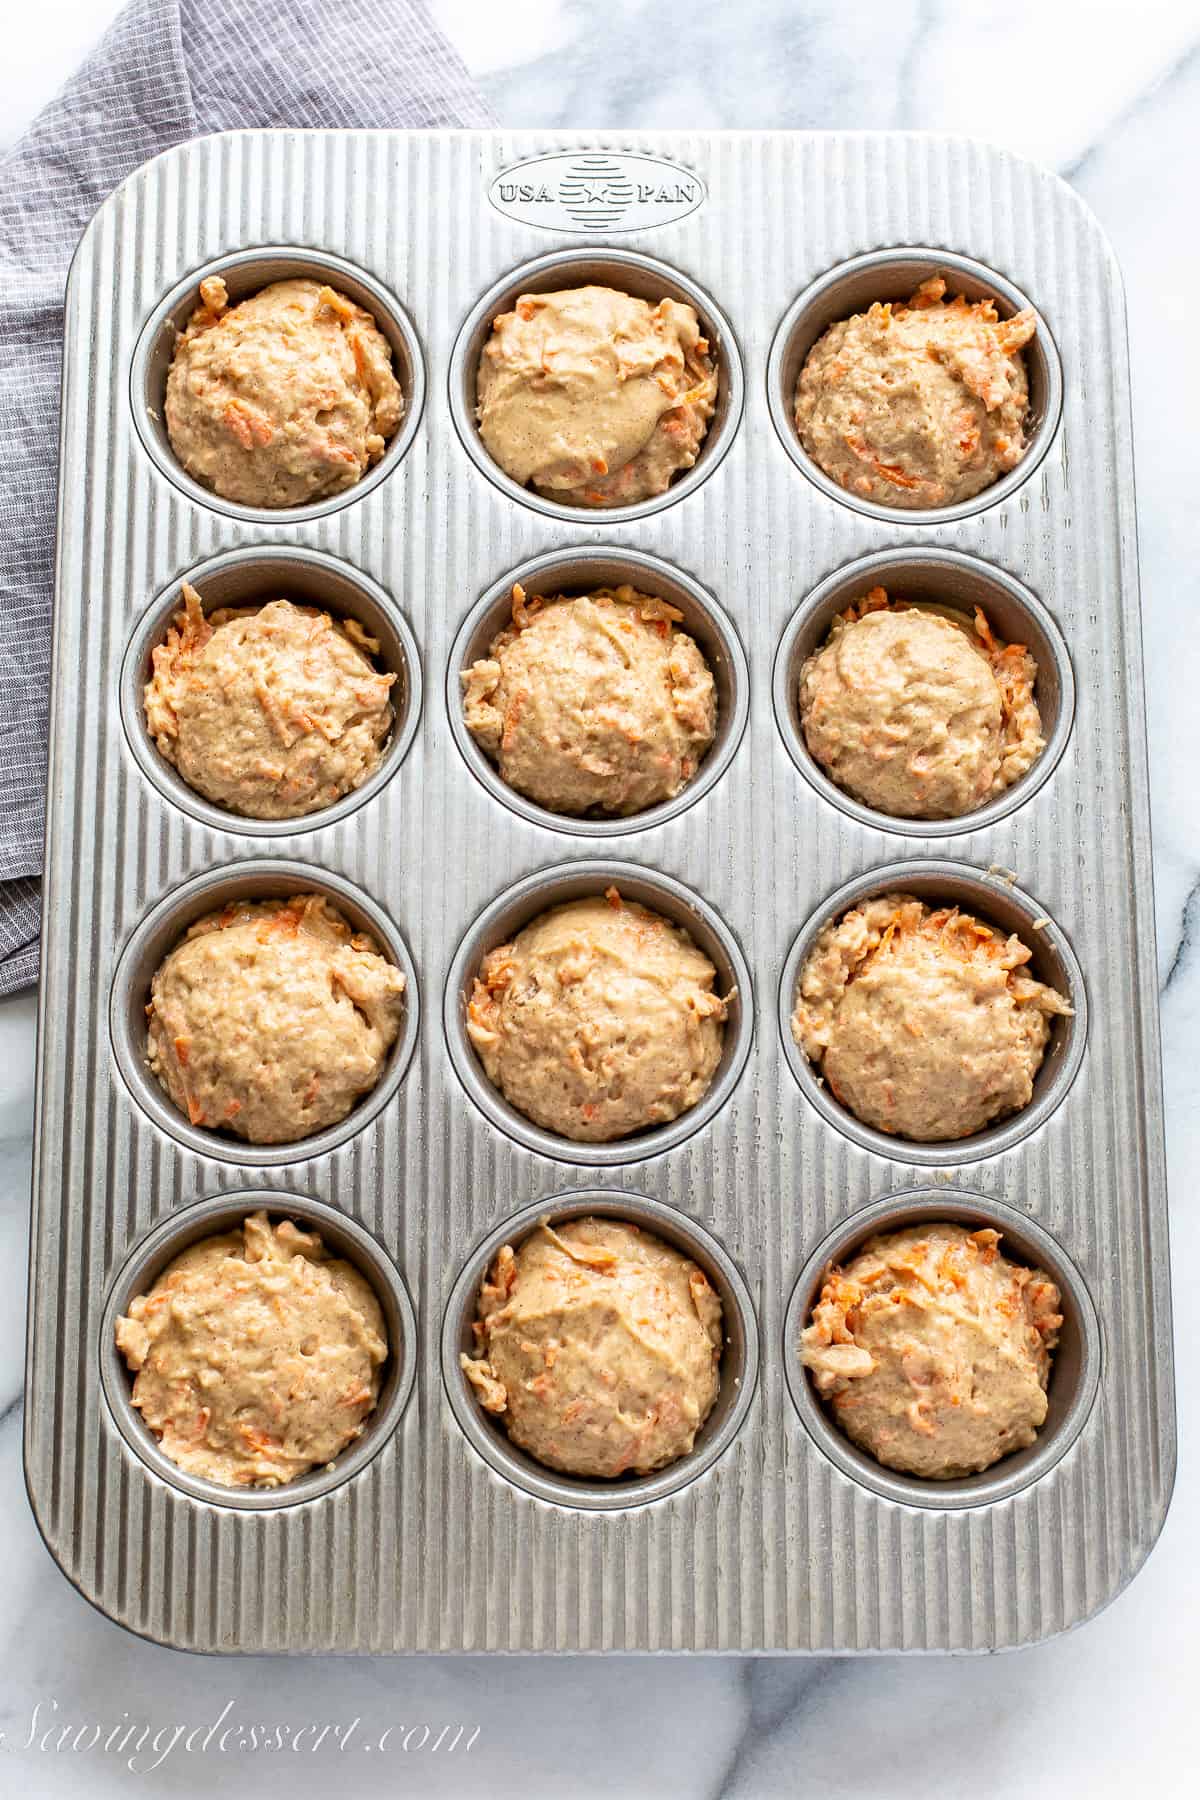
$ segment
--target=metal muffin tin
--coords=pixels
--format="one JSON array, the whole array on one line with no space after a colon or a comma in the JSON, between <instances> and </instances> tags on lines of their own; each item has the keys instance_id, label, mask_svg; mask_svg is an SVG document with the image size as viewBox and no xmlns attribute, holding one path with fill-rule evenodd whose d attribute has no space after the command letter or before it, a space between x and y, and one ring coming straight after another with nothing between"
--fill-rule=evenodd
<instances>
[{"instance_id":1,"label":"metal muffin tin","mask_svg":"<svg viewBox=\"0 0 1200 1800\"><path fill-rule=\"evenodd\" d=\"M1109 249L1088 211L1056 178L972 141L890 134L277 133L218 136L172 150L137 173L97 213L71 269L67 310L26 1433L29 1494L52 1554L89 1599L132 1630L186 1648L214 1650L985 1650L1044 1638L1095 1613L1143 1562L1166 1513L1175 1459L1165 1196L1132 466L1122 292ZM247 1497L187 1482L141 1429L110 1334L116 1313L182 1245L256 1207L307 1219L372 1276L389 1315L394 1383L361 1442L292 1489ZM527 1461L475 1405L458 1368L480 1272L501 1242L582 1208L636 1219L699 1257L727 1302L722 1397L691 1458L644 1481L575 1485ZM877 1469L830 1425L798 1361L798 1336L824 1266L885 1223L936 1216L994 1222L1010 1251L1055 1273L1067 1318L1039 1443L968 1483L924 1484ZM894 887L966 902L1031 943L1037 971L1071 995L1030 1109L962 1146L916 1147L865 1132L822 1089L786 1029L799 952L856 895ZM233 895L324 891L409 971L405 1028L378 1088L332 1133L261 1151L187 1125L147 1074L141 1009L154 965L191 919ZM462 1004L479 954L548 904L610 884L684 922L737 990L722 1067L704 1105L662 1130L599 1148L539 1135L488 1086L463 1030ZM713 660L722 702L718 741L678 801L631 820L552 818L508 792L462 727L460 674L505 620L514 578L538 594L627 579L678 604ZM381 770L345 803L279 828L231 818L188 792L145 735L138 689L187 576L210 606L289 594L365 620L397 675L397 724ZM645 506L582 512L513 488L485 454L471 419L474 363L492 315L524 289L592 280L694 300L720 359L718 411L695 467ZM235 298L287 273L331 280L372 309L394 346L408 404L400 436L360 486L312 507L264 514L218 501L178 470L161 427L170 340L204 274L221 271ZM794 717L794 677L838 607L877 581L932 604L983 604L998 632L1034 646L1050 746L1026 779L974 816L927 825L882 819L833 790L807 757ZM911 289L934 268L1010 310L1029 295L1042 321L1030 366L1035 439L1010 477L946 515L871 508L831 488L799 447L788 403L803 351L832 317ZM585 149L673 160L704 204L647 229L561 236L501 216L488 188L523 159Z\"/></svg>"}]
</instances>

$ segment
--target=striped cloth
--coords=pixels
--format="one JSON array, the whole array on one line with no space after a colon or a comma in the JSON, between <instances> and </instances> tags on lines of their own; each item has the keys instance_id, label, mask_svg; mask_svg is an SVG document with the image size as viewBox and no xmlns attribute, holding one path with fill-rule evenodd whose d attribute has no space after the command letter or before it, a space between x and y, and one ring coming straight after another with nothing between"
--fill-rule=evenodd
<instances>
[{"instance_id":1,"label":"striped cloth","mask_svg":"<svg viewBox=\"0 0 1200 1800\"><path fill-rule=\"evenodd\" d=\"M0 995L27 986L37 977L54 525L54 489L63 294L69 258L90 216L118 183L147 159L180 141L233 128L486 126L495 122L456 55L432 25L418 0L132 0L87 62L0 162L0 545Z\"/></svg>"}]
</instances>

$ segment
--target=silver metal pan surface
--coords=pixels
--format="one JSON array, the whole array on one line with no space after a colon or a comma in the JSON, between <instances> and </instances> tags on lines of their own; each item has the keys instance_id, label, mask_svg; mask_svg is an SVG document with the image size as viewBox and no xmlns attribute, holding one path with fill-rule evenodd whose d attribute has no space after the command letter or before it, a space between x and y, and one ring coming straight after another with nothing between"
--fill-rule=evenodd
<instances>
[{"instance_id":1,"label":"silver metal pan surface","mask_svg":"<svg viewBox=\"0 0 1200 1800\"><path fill-rule=\"evenodd\" d=\"M50 1551L87 1598L136 1633L195 1650L981 1651L1033 1642L1079 1623L1117 1594L1146 1558L1165 1516L1175 1463L1168 1260L1134 492L1123 296L1110 248L1083 204L1053 175L969 140L890 134L274 133L209 137L152 161L103 204L75 255L67 302L26 1426L29 1495ZM344 1468L244 1506L176 1478L133 1414L109 1335L117 1307L228 1202L346 1220L340 1243L378 1283L400 1343L386 1410ZM687 1467L614 1496L543 1477L484 1421L456 1373L481 1255L578 1196L693 1248L726 1293L730 1328L719 1409ZM853 1126L784 1040L793 955L843 891L879 891L891 871L1019 929L1045 927L1040 965L1076 996L1028 1118L927 1158ZM1067 1317L1045 1441L1022 1459L939 1493L876 1470L834 1434L797 1361L797 1336L824 1260L882 1222L939 1213L1009 1230L1014 1255L1043 1256L1062 1277ZM348 907L409 970L410 1013L380 1090L337 1130L273 1157L178 1122L141 1062L140 1016L153 959L212 896L296 890L309 879ZM614 871L695 931L739 990L717 1083L699 1116L596 1154L524 1127L488 1086L461 1024L470 961L554 898L605 887ZM514 577L541 594L627 578L678 603L712 655L724 706L718 742L686 800L618 825L558 820L506 792L460 722L458 672L486 643ZM1001 804L926 832L845 801L808 759L794 719L793 674L866 558L947 605L983 596L1038 644L1051 750ZM317 595L374 628L399 679L397 728L382 769L352 801L279 830L246 827L186 791L142 729L137 687L182 578L237 601L288 579ZM161 417L172 334L201 275L223 269L237 295L286 273L333 280L374 310L393 345L409 408L402 432L367 481L330 502L271 514L219 503L177 470ZM471 413L475 360L494 309L522 291L590 279L688 299L702 316L722 372L716 420L695 467L654 504L592 513L534 499L490 466ZM1038 309L1030 454L997 488L936 516L852 504L815 469L795 438L787 399L804 352L827 322L942 268L967 292Z\"/></svg>"}]
</instances>

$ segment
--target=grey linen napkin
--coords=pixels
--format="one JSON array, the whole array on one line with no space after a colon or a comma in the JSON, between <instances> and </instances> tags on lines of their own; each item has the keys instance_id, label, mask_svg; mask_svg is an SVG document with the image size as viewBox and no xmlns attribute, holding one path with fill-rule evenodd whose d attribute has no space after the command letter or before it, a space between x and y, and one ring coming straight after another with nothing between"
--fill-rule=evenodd
<instances>
[{"instance_id":1,"label":"grey linen napkin","mask_svg":"<svg viewBox=\"0 0 1200 1800\"><path fill-rule=\"evenodd\" d=\"M71 254L92 213L120 181L147 159L180 141L227 129L281 127L330 128L488 126L495 120L454 53L416 0L132 0L86 63L0 163L0 995L34 982L38 964L58 408L63 294Z\"/></svg>"}]
</instances>

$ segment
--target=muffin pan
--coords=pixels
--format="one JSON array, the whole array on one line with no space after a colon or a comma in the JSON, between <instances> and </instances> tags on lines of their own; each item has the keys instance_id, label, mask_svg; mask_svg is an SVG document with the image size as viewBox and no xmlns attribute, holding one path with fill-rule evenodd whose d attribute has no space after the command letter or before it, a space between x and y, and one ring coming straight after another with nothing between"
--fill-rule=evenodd
<instances>
[{"instance_id":1,"label":"muffin pan","mask_svg":"<svg viewBox=\"0 0 1200 1800\"><path fill-rule=\"evenodd\" d=\"M156 158L102 206L76 255L68 289L26 1429L27 1482L42 1534L71 1580L110 1617L149 1637L196 1650L995 1650L1066 1630L1112 1599L1144 1560L1167 1511L1174 1454L1167 1241L1131 446L1122 294L1107 243L1079 201L1053 176L967 140L884 134L643 134L627 145L579 134L266 132L208 138ZM117 1311L184 1245L257 1207L314 1223L377 1284L394 1356L370 1429L334 1465L276 1492L236 1494L184 1477L141 1426L111 1334ZM475 1402L458 1369L481 1274L499 1244L581 1210L634 1219L697 1256L726 1300L721 1397L691 1456L651 1477L605 1484L569 1481L525 1458ZM996 1224L1010 1253L1047 1266L1063 1288L1066 1323L1039 1442L968 1482L924 1483L879 1468L834 1429L799 1364L798 1337L825 1264L888 1223L932 1216ZM894 887L965 903L1031 944L1036 972L1070 995L1028 1110L959 1145L915 1146L867 1131L832 1100L789 1037L798 962L816 930L862 895ZM187 1125L145 1068L144 1004L151 973L191 920L231 897L323 891L407 970L405 1025L380 1083L336 1129L288 1147L256 1147ZM463 1030L463 1002L481 954L551 904L610 885L683 923L736 991L718 1075L701 1105L671 1124L604 1147L572 1144L531 1127L489 1084ZM712 662L722 705L716 742L681 796L632 819L558 819L514 795L463 728L460 673L506 619L514 579L535 595L627 580L676 604ZM398 675L396 726L379 770L337 807L281 826L237 819L190 793L145 735L139 688L186 577L210 606L285 595L364 620ZM222 272L235 298L287 273L317 273L369 307L392 342L408 404L399 437L359 486L315 506L263 514L223 503L181 474L161 427L161 395L174 335L204 274ZM521 291L596 280L695 303L721 362L718 409L695 467L644 506L581 512L514 487L484 453L473 419L474 367L491 318ZM871 508L832 488L804 458L789 411L800 358L827 322L941 269L965 292L1038 307L1029 453L998 485L945 515ZM806 754L794 711L798 668L837 610L878 581L911 600L984 607L998 632L1034 648L1048 748L1023 781L972 816L934 824L884 819L833 789ZM562 235L501 217L486 197L496 174L553 148L656 154L696 171L709 198L685 219Z\"/></svg>"}]
</instances>

